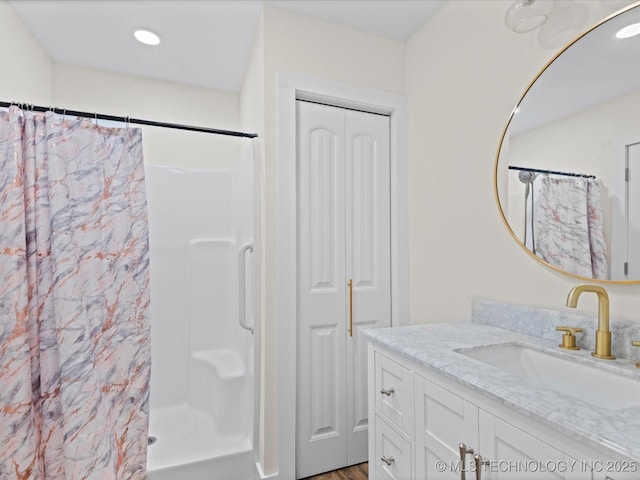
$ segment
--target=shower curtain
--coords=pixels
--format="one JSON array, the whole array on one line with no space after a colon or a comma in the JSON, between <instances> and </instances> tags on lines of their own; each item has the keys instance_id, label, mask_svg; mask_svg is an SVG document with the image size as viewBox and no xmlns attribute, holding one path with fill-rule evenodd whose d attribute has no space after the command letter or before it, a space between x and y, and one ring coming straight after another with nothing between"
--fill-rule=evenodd
<instances>
[{"instance_id":1,"label":"shower curtain","mask_svg":"<svg viewBox=\"0 0 640 480\"><path fill-rule=\"evenodd\" d=\"M608 279L608 272L607 252L600 201L600 185L596 179L575 177L556 178L548 175L544 175L540 177L541 183L537 210L536 233L536 254L551 265L574 274L593 279Z\"/></svg>"},{"instance_id":2,"label":"shower curtain","mask_svg":"<svg viewBox=\"0 0 640 480\"><path fill-rule=\"evenodd\" d=\"M52 113L36 113L13 107L0 113L0 437L0 478L7 480L145 479L150 361L148 308L149 304L148 242L141 130L102 128L87 120L66 118Z\"/></svg>"}]
</instances>

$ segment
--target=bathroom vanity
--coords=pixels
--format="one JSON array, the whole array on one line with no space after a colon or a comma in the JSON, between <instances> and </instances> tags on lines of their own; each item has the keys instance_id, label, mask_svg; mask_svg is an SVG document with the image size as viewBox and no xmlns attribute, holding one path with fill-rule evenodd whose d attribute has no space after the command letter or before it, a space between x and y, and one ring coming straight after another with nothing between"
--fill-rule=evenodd
<instances>
[{"instance_id":1,"label":"bathroom vanity","mask_svg":"<svg viewBox=\"0 0 640 480\"><path fill-rule=\"evenodd\" d=\"M531 309L528 314L488 302L475 302L473 322L431 324L369 331L369 470L371 479L526 479L627 480L640 478L640 369L614 345L620 358L612 361L593 359L589 349L565 350L557 348L562 335L553 328L570 320L581 325L587 334L577 343L588 342L596 321L583 315L547 311L543 321L531 322L531 315L540 315L539 310ZM623 330L635 334L640 325L617 325L614 338Z\"/></svg>"},{"instance_id":2,"label":"bathroom vanity","mask_svg":"<svg viewBox=\"0 0 640 480\"><path fill-rule=\"evenodd\" d=\"M475 299L470 322L432 324L368 331L369 397L369 470L371 479L462 480L568 479L581 480L640 480L640 367L640 322L618 320L609 322L608 295L602 286L578 285L569 294L566 306L575 307L582 291L598 294L599 316L595 316ZM540 222L540 200L545 198L548 211L573 211L574 206L561 195L536 195L537 203L534 207L533 190L535 178L573 186L591 177L617 180L607 187L610 195L622 198L627 174L616 157L628 147L622 144L604 154L600 146L613 145L630 126L619 108L602 109L605 100L598 98L599 111L582 111L573 118L562 106L572 104L571 91L585 99L597 84L612 87L626 63L598 69L611 75L609 81L588 73L594 63L594 45L604 52L620 27L634 23L640 18L640 3L608 18L561 51L536 77L512 112L504 131L495 165L494 188L500 214L511 235L531 258L555 271L583 280L599 279L621 284L640 283L622 245L638 245L629 235L624 212L606 222L613 229L592 245L587 241L577 247L575 239L591 240L593 235L570 231L579 223L587 226L585 210L600 218L601 207L576 208L577 216L562 215ZM603 260L604 237L611 241L608 267ZM541 259L541 243L555 251ZM608 59L619 61L620 48L615 56L605 53ZM610 126L621 117L621 128ZM577 146L589 155L575 154ZM535 236L527 233L536 225ZM571 88L556 88L563 83Z\"/></svg>"}]
</instances>

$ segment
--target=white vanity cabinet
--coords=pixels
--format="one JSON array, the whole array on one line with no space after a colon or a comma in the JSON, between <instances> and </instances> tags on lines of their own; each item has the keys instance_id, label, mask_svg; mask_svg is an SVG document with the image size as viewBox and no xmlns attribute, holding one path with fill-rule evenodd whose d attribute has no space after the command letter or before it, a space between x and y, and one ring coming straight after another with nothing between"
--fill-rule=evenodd
<instances>
[{"instance_id":1,"label":"white vanity cabinet","mask_svg":"<svg viewBox=\"0 0 640 480\"><path fill-rule=\"evenodd\" d=\"M621 461L612 460L593 464L593 480L638 480L640 477L640 461Z\"/></svg>"},{"instance_id":2,"label":"white vanity cabinet","mask_svg":"<svg viewBox=\"0 0 640 480\"><path fill-rule=\"evenodd\" d=\"M477 448L478 442L478 408L460 397L415 373L415 435L416 479L460 479L462 469L467 467L473 460L473 454L466 455L464 466L460 460L460 453L459 444L464 443L469 448Z\"/></svg>"},{"instance_id":3,"label":"white vanity cabinet","mask_svg":"<svg viewBox=\"0 0 640 480\"><path fill-rule=\"evenodd\" d=\"M546 479L563 480L607 480L607 476L592 471L589 459L582 462L576 460L596 458L600 453L583 446L569 436L537 424L534 420L512 411L501 403L436 373L417 363L372 342L369 347L370 383L374 388L370 390L369 402L371 425L369 436L369 474L371 479L430 480L446 479L481 480L539 480ZM610 480L627 480L635 477L623 476L609 473ZM464 457L464 474L460 443L470 450ZM476 462L485 460L486 464L476 473Z\"/></svg>"},{"instance_id":4,"label":"white vanity cabinet","mask_svg":"<svg viewBox=\"0 0 640 480\"><path fill-rule=\"evenodd\" d=\"M577 461L533 436L484 410L472 403L416 373L415 377L416 387L415 403L416 420L415 425L416 479L460 479L462 469L467 469L466 479L504 480L529 479L578 479L583 480L591 478L590 468L576 469ZM485 462L480 474L476 474L476 461ZM460 451L462 442L469 452L463 456ZM479 460L474 459L476 454L480 456Z\"/></svg>"},{"instance_id":5,"label":"white vanity cabinet","mask_svg":"<svg viewBox=\"0 0 640 480\"><path fill-rule=\"evenodd\" d=\"M374 367L369 369L369 385L374 385L369 394L369 408L376 413L368 416L370 420L369 437L369 478L401 480L413 478L412 440L413 430L413 372L401 363L400 359L393 359L389 356L374 352L370 346L369 351L369 363Z\"/></svg>"},{"instance_id":6,"label":"white vanity cabinet","mask_svg":"<svg viewBox=\"0 0 640 480\"><path fill-rule=\"evenodd\" d=\"M414 478L412 474L412 469L411 442L401 435L387 422L380 416L376 416L374 424L375 434L373 440L375 453L373 457L376 462L369 461L370 478L390 480L400 480Z\"/></svg>"},{"instance_id":7,"label":"white vanity cabinet","mask_svg":"<svg viewBox=\"0 0 640 480\"><path fill-rule=\"evenodd\" d=\"M385 355L376 352L375 357L375 402L376 410L391 424L406 435L411 435L413 428L413 384L412 371L397 360L392 359Z\"/></svg>"},{"instance_id":8,"label":"white vanity cabinet","mask_svg":"<svg viewBox=\"0 0 640 480\"><path fill-rule=\"evenodd\" d=\"M480 410L479 421L480 436L478 445L484 459L489 462L481 478L495 480L537 479L572 480L583 480L592 478L592 472L588 464L581 463L570 456L547 443L548 439L540 439L535 437L507 422L485 411Z\"/></svg>"}]
</instances>

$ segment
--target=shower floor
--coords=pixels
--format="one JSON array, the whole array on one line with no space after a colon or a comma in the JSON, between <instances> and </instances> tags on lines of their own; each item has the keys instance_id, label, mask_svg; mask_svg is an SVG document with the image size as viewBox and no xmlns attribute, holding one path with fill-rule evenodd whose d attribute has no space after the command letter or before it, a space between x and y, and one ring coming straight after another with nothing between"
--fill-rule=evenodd
<instances>
[{"instance_id":1,"label":"shower floor","mask_svg":"<svg viewBox=\"0 0 640 480\"><path fill-rule=\"evenodd\" d=\"M217 432L211 415L199 410L192 408L186 405L166 407L152 409L150 415L149 436L156 438L156 442L148 447L147 467L149 471L159 470L209 459L228 456L251 451L252 447L250 442L246 435L223 435Z\"/></svg>"}]
</instances>

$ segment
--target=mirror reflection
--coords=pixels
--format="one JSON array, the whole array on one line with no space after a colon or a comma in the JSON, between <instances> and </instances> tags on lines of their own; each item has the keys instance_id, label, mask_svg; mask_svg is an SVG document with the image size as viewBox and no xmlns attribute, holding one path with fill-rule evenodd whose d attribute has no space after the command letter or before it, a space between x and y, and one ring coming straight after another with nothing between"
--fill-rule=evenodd
<instances>
[{"instance_id":1,"label":"mirror reflection","mask_svg":"<svg viewBox=\"0 0 640 480\"><path fill-rule=\"evenodd\" d=\"M640 23L640 6L624 11L601 24L579 39L553 60L532 84L513 113L503 139L496 169L496 186L501 210L515 238L541 261L561 271L586 278L607 281L640 282L640 116L637 111L640 101L640 29L633 35L618 34L622 29Z\"/></svg>"}]
</instances>

